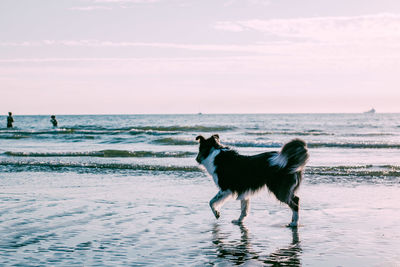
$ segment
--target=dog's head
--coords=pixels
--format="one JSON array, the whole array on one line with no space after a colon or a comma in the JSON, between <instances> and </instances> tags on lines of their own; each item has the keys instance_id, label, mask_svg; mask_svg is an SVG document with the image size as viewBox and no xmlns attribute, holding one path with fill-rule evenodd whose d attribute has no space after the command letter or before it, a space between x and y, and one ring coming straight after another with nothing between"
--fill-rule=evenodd
<instances>
[{"instance_id":1,"label":"dog's head","mask_svg":"<svg viewBox=\"0 0 400 267\"><path fill-rule=\"evenodd\" d=\"M212 150L221 147L221 145L219 142L219 135L217 134L215 134L210 137L211 138L206 139L202 136L200 135L196 137L196 141L197 139L199 142L199 151L197 156L196 159L197 162L200 163L205 159L206 159Z\"/></svg>"}]
</instances>

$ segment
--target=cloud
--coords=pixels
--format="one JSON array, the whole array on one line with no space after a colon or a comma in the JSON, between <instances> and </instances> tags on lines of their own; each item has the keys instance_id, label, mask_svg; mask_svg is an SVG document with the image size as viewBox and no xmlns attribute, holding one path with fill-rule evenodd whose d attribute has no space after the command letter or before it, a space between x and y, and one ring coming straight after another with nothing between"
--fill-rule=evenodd
<instances>
[{"instance_id":1,"label":"cloud","mask_svg":"<svg viewBox=\"0 0 400 267\"><path fill-rule=\"evenodd\" d=\"M97 3L119 3L117 4L126 3L141 4L145 4L159 2L162 0L92 0L92 2Z\"/></svg>"},{"instance_id":2,"label":"cloud","mask_svg":"<svg viewBox=\"0 0 400 267\"><path fill-rule=\"evenodd\" d=\"M230 7L236 5L240 5L247 4L253 6L257 6L255 5L262 6L267 6L271 4L271 1L269 0L225 0L223 4L225 8L226 7Z\"/></svg>"},{"instance_id":3,"label":"cloud","mask_svg":"<svg viewBox=\"0 0 400 267\"><path fill-rule=\"evenodd\" d=\"M0 42L0 47L44 48L49 46L53 46L61 49L62 47L99 48L105 49L128 48L142 47L143 48L168 49L206 52L224 52L238 54L238 53L250 55L262 54L265 55L279 55L314 58L320 56L326 58L334 54L335 57L346 57L350 58L359 57L371 57L375 56L384 57L399 57L400 53L397 42L374 42L350 43L340 43L318 42L307 41L295 42L290 41L268 42L261 42L250 44L203 44L155 42L123 42L92 40L43 40L41 41L7 42Z\"/></svg>"},{"instance_id":4,"label":"cloud","mask_svg":"<svg viewBox=\"0 0 400 267\"><path fill-rule=\"evenodd\" d=\"M141 66L137 71L148 68L152 71L153 64L160 66L163 72L174 71L183 73L188 70L201 71L215 70L215 72L226 70L240 72L244 67L253 71L268 72L302 71L310 73L321 71L327 73L332 72L355 73L359 71L366 71L397 72L400 59L399 43L400 39L400 14L377 14L360 16L257 20L225 21L218 22L214 25L216 29L233 32L239 36L243 31L255 31L263 34L285 37L283 41L272 41L266 37L263 42L235 44L207 44L160 42L142 42L120 41L90 40L50 40L15 42L0 42L0 47L22 47L18 56L23 57L24 51L29 51L29 55L36 54L31 51L42 52L37 54L46 55L47 47L52 47L51 51L59 51L59 55L71 48L82 48L73 50L76 58L6 59L11 57L3 52L6 58L0 60L2 64L23 62L30 63L81 61L90 62L130 62ZM127 54L120 51L129 51L129 55L141 57L146 59L145 63L132 58L117 58ZM173 59L177 55L181 55L180 50L187 50L185 59ZM97 53L90 53L94 58L79 58L79 54L84 57L90 49ZM155 54L162 55L163 59L154 59ZM107 55L114 58L101 58L102 55ZM159 52L153 53L158 48Z\"/></svg>"},{"instance_id":5,"label":"cloud","mask_svg":"<svg viewBox=\"0 0 400 267\"><path fill-rule=\"evenodd\" d=\"M241 24L234 22L225 21L221 22L217 22L214 27L215 29L220 30L228 31L233 32L241 32L245 31L245 28Z\"/></svg>"},{"instance_id":6,"label":"cloud","mask_svg":"<svg viewBox=\"0 0 400 267\"><path fill-rule=\"evenodd\" d=\"M69 10L82 11L86 11L103 10L111 10L112 8L108 6L83 6L79 7L73 7L69 8Z\"/></svg>"},{"instance_id":7,"label":"cloud","mask_svg":"<svg viewBox=\"0 0 400 267\"><path fill-rule=\"evenodd\" d=\"M80 11L85 11L90 12L88 11L106 10L108 11L113 10L118 8L123 9L134 8L134 5L139 4L150 4L162 1L163 0L86 0L96 5L84 6L77 6L69 8L68 7L69 10ZM97 5L97 4L101 4L102 5Z\"/></svg>"},{"instance_id":8,"label":"cloud","mask_svg":"<svg viewBox=\"0 0 400 267\"><path fill-rule=\"evenodd\" d=\"M354 42L377 41L400 41L400 14L376 14L371 15L340 17L324 17L302 18L280 19L258 20L260 19L233 21L222 21L218 22L214 25L214 29L235 32L254 31L269 35L289 38L310 40L320 42Z\"/></svg>"},{"instance_id":9,"label":"cloud","mask_svg":"<svg viewBox=\"0 0 400 267\"><path fill-rule=\"evenodd\" d=\"M38 47L55 46L78 47L86 47L109 48L123 48L136 47L159 48L182 49L196 51L213 51L236 52L265 53L274 52L275 45L267 44L253 44L243 45L221 44L188 44L180 43L146 42L118 42L94 40L44 40L40 41L9 42L0 42L0 47ZM279 48L284 43L279 43Z\"/></svg>"},{"instance_id":10,"label":"cloud","mask_svg":"<svg viewBox=\"0 0 400 267\"><path fill-rule=\"evenodd\" d=\"M397 69L400 58L400 52L397 43L380 42L382 43L369 42L358 44L331 44L324 42L273 42L249 44L200 44L129 42L119 42L92 40L44 40L42 41L9 42L0 42L0 47L20 47L29 51L44 51L48 47L53 47L52 50L58 49L60 55L68 48L81 48L79 54L83 57L67 58L50 58L46 57L37 59L25 58L10 59L10 56L0 60L3 63L26 63L55 62L62 61L66 62L91 61L110 61L131 62L140 59L126 58L122 56L127 53L121 53L121 49L128 49L127 51L137 51L136 47L144 49L136 55L151 62L159 60L164 62L168 59L176 65L180 65L184 58L189 61L200 62L202 57L211 62L220 62L216 65L222 66L239 63L240 66L248 66L252 68L251 63L256 68L263 68L263 64L274 69L291 69L295 68L307 70L314 69L326 70L345 69ZM100 53L94 58L85 58L86 49L101 48L102 50L95 49ZM176 51L184 50L194 53L173 61ZM164 52L163 59L154 59L154 48ZM114 58L103 58L104 52L108 55L114 55ZM163 51L168 48L172 51ZM20 55L24 54L22 49Z\"/></svg>"}]
</instances>

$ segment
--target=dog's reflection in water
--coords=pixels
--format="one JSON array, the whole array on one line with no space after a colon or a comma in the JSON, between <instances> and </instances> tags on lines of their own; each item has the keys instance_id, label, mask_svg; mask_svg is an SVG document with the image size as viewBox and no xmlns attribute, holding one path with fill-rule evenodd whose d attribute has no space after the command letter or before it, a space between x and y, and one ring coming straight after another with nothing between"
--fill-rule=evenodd
<instances>
[{"instance_id":1,"label":"dog's reflection in water","mask_svg":"<svg viewBox=\"0 0 400 267\"><path fill-rule=\"evenodd\" d=\"M301 262L300 258L302 250L301 251L299 236L297 227L293 228L287 228L287 230L292 232L292 240L288 245L273 252L268 255L261 255L262 251L257 252L257 249L252 248L251 239L247 228L244 224L239 224L241 235L239 240L228 240L228 235L221 233L219 224L215 223L213 227L212 234L213 234L212 239L214 245L217 251L217 257L229 260L234 265L240 265L250 261L254 263L256 262L259 264L269 266L301 266Z\"/></svg>"}]
</instances>

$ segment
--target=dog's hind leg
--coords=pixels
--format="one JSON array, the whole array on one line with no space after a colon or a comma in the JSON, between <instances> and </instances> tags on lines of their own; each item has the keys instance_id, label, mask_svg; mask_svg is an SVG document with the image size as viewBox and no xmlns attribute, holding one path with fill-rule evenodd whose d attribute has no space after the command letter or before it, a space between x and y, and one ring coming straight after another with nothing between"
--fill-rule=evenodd
<instances>
[{"instance_id":1,"label":"dog's hind leg","mask_svg":"<svg viewBox=\"0 0 400 267\"><path fill-rule=\"evenodd\" d=\"M242 223L246 216L248 215L249 211L249 199L245 199L241 200L241 213L240 217L236 220L233 220L232 223L237 224L238 224Z\"/></svg>"},{"instance_id":2,"label":"dog's hind leg","mask_svg":"<svg viewBox=\"0 0 400 267\"><path fill-rule=\"evenodd\" d=\"M298 226L299 214L298 215L299 209L299 197L298 197L294 195L291 200L290 200L288 204L291 209L293 213L292 215L292 219L291 223L286 226L290 227L296 227Z\"/></svg>"},{"instance_id":3,"label":"dog's hind leg","mask_svg":"<svg viewBox=\"0 0 400 267\"><path fill-rule=\"evenodd\" d=\"M217 220L220 216L220 213L218 209L223 205L225 201L229 199L232 195L232 192L229 190L222 191L221 189L210 201L209 204Z\"/></svg>"}]
</instances>

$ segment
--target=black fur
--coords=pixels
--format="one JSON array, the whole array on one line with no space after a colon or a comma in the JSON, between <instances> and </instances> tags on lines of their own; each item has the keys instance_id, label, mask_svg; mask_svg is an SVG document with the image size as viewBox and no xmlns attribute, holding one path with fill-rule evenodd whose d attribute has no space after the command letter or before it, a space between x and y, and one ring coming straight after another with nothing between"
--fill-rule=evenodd
<instances>
[{"instance_id":1,"label":"black fur","mask_svg":"<svg viewBox=\"0 0 400 267\"><path fill-rule=\"evenodd\" d=\"M279 152L268 152L250 156L240 155L239 153L220 144L218 135L214 135L207 139L201 136L197 136L196 140L200 140L199 154L196 159L200 163L207 158L212 149L220 149L219 154L215 157L214 164L216 168L215 171L218 177L218 185L222 191L230 190L239 196L244 193L249 192L255 192L265 186L274 194L279 201L289 204L293 210L298 210L298 198L294 194L300 184L302 177L302 169L309 157L305 142L299 139L295 139L285 145L281 150L280 154L287 159L286 165L282 166L275 164L271 164L272 158L278 156Z\"/></svg>"}]
</instances>

